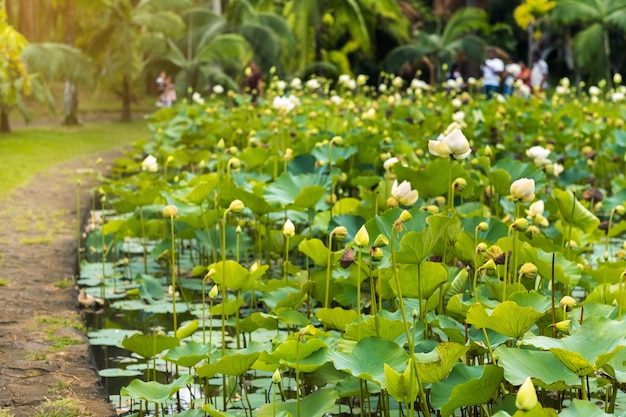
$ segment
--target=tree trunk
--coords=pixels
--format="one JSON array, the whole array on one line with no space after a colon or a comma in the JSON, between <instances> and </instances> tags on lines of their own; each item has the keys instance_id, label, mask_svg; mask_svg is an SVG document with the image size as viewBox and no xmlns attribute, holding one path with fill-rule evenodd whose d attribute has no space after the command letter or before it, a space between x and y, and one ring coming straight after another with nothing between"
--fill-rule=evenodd
<instances>
[{"instance_id":1,"label":"tree trunk","mask_svg":"<svg viewBox=\"0 0 626 417\"><path fill-rule=\"evenodd\" d=\"M75 126L79 124L78 115L78 94L76 85L69 80L66 80L65 84L64 99L64 118L63 125ZM74 46L74 4L73 0L66 0L64 13L65 23L65 37L66 43L70 46Z\"/></svg>"},{"instance_id":2,"label":"tree trunk","mask_svg":"<svg viewBox=\"0 0 626 417\"><path fill-rule=\"evenodd\" d=\"M221 0L212 0L212 9L215 14L219 16L223 15L222 14Z\"/></svg>"},{"instance_id":3,"label":"tree trunk","mask_svg":"<svg viewBox=\"0 0 626 417\"><path fill-rule=\"evenodd\" d=\"M130 83L127 77L124 77L122 84L122 105L123 105L122 109L121 122L128 122L132 120L131 113L131 92Z\"/></svg>"},{"instance_id":4,"label":"tree trunk","mask_svg":"<svg viewBox=\"0 0 626 417\"><path fill-rule=\"evenodd\" d=\"M11 131L9 121L9 115L4 106L0 109L0 134L4 134L12 132Z\"/></svg>"},{"instance_id":5,"label":"tree trunk","mask_svg":"<svg viewBox=\"0 0 626 417\"><path fill-rule=\"evenodd\" d=\"M76 85L68 80L67 79L65 83L64 98L64 110L65 114L64 118L63 125L70 126L75 126L80 124L78 117L78 97Z\"/></svg>"}]
</instances>

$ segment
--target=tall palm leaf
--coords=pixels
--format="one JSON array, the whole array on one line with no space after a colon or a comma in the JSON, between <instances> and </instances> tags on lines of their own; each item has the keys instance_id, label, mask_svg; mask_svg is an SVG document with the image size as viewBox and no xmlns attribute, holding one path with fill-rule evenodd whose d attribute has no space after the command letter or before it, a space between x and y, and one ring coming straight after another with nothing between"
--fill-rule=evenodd
<instances>
[{"instance_id":1,"label":"tall palm leaf","mask_svg":"<svg viewBox=\"0 0 626 417\"><path fill-rule=\"evenodd\" d=\"M578 23L583 24L586 28L576 34L573 40L577 66L589 74L591 82L596 82L603 78L610 82L610 61L611 53L610 40L612 31L622 34L626 33L626 0L559 0L551 13L551 19L555 22L567 25Z\"/></svg>"},{"instance_id":2,"label":"tall palm leaf","mask_svg":"<svg viewBox=\"0 0 626 417\"><path fill-rule=\"evenodd\" d=\"M407 62L414 64L425 56L432 62L435 74L431 73L431 84L439 83L442 79L441 68L443 64L451 64L459 51L469 58L479 59L483 53L484 41L475 33L488 29L486 14L484 10L476 8L465 8L457 11L448 21L441 34L417 31L414 36L414 43L407 45L403 45L393 49L385 59L385 66L389 72L396 72Z\"/></svg>"}]
</instances>

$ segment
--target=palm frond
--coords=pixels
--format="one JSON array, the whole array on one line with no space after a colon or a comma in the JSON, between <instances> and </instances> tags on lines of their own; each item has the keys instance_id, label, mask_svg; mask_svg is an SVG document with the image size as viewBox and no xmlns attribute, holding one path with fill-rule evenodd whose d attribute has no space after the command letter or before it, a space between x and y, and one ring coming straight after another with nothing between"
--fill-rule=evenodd
<instances>
[{"instance_id":1,"label":"palm frond","mask_svg":"<svg viewBox=\"0 0 626 417\"><path fill-rule=\"evenodd\" d=\"M559 0L550 14L552 20L558 23L568 24L585 21L586 22L597 21L601 19L601 11L594 0Z\"/></svg>"},{"instance_id":2,"label":"palm frond","mask_svg":"<svg viewBox=\"0 0 626 417\"><path fill-rule=\"evenodd\" d=\"M22 58L26 64L30 72L39 73L48 78L55 79L68 79L76 83L82 83L91 86L94 80L94 68L89 58L78 49L65 44L57 43L31 43L22 51Z\"/></svg>"},{"instance_id":3,"label":"palm frond","mask_svg":"<svg viewBox=\"0 0 626 417\"><path fill-rule=\"evenodd\" d=\"M415 44L404 45L394 48L385 58L382 65L386 72L397 73L400 68L406 63L416 63L426 55L424 49L420 48Z\"/></svg>"}]
</instances>

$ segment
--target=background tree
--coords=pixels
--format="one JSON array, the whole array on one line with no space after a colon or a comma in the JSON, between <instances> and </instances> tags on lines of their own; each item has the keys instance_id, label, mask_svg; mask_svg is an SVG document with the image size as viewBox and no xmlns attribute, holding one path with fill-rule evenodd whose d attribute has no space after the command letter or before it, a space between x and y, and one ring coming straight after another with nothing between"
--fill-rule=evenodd
<instances>
[{"instance_id":1,"label":"background tree","mask_svg":"<svg viewBox=\"0 0 626 417\"><path fill-rule=\"evenodd\" d=\"M551 20L566 25L578 24L579 30L573 38L573 47L576 67L589 76L589 82L596 83L603 78L611 83L611 33L618 34L623 37L626 32L626 0L558 0L555 7L551 13Z\"/></svg>"},{"instance_id":2,"label":"background tree","mask_svg":"<svg viewBox=\"0 0 626 417\"><path fill-rule=\"evenodd\" d=\"M455 12L440 33L429 33L423 30L416 31L413 43L395 48L386 58L386 68L392 72L396 72L407 63L415 65L421 60L425 58L431 63L430 80L431 85L435 85L443 81L442 64L451 65L460 52L466 57L478 60L482 59L484 47L484 40L477 34L488 30L487 17L485 10L477 8L463 8Z\"/></svg>"},{"instance_id":3,"label":"background tree","mask_svg":"<svg viewBox=\"0 0 626 417\"><path fill-rule=\"evenodd\" d=\"M121 121L131 120L131 104L133 100L133 86L138 85L147 62L157 53L162 52L167 45L167 39L177 36L184 31L185 25L183 20L177 12L190 7L188 0L143 0L139 2L128 0L101 0L98 4L93 6L86 16L82 16L80 22L84 25L81 29L84 36L76 41L94 58L102 76L101 82L115 91L122 99L122 108Z\"/></svg>"}]
</instances>

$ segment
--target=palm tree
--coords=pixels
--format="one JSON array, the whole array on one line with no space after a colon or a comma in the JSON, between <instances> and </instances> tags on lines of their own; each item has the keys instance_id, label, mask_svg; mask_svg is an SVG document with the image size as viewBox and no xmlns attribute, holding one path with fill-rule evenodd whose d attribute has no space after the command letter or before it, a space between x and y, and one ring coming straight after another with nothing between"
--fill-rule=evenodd
<instances>
[{"instance_id":1,"label":"palm tree","mask_svg":"<svg viewBox=\"0 0 626 417\"><path fill-rule=\"evenodd\" d=\"M594 83L603 78L611 83L610 66L611 49L610 42L612 31L619 32L622 36L626 31L626 0L559 0L550 14L552 21L566 25L578 23L586 27L576 34L573 40L574 52L577 68L586 69L589 75L589 81Z\"/></svg>"},{"instance_id":2,"label":"palm tree","mask_svg":"<svg viewBox=\"0 0 626 417\"><path fill-rule=\"evenodd\" d=\"M390 72L397 72L406 62L414 64L424 59L431 67L430 82L432 86L442 81L443 75L441 71L443 64L450 65L459 52L472 59L481 60L484 48L484 41L475 32L488 29L486 12L478 8L463 8L454 13L443 29L442 33L429 33L419 30L414 34L414 43L397 47L390 52L385 61L386 67Z\"/></svg>"},{"instance_id":3,"label":"palm tree","mask_svg":"<svg viewBox=\"0 0 626 417\"><path fill-rule=\"evenodd\" d=\"M90 56L94 57L103 75L101 81L115 89L122 99L122 121L131 120L132 85L138 80L146 64L154 54L163 50L167 44L167 38L175 36L183 32L185 25L177 11L190 7L188 0L143 0L138 2L130 0L101 0L102 7L95 5L88 16L84 16L78 21L84 24L83 32L89 35L81 43Z\"/></svg>"},{"instance_id":4,"label":"palm tree","mask_svg":"<svg viewBox=\"0 0 626 417\"><path fill-rule=\"evenodd\" d=\"M516 22L518 26L527 31L528 46L527 59L527 65L531 66L532 55L533 51L539 50L537 33L542 23L548 15L551 10L555 7L556 2L551 0L525 0L523 3L516 7L513 13Z\"/></svg>"}]
</instances>

